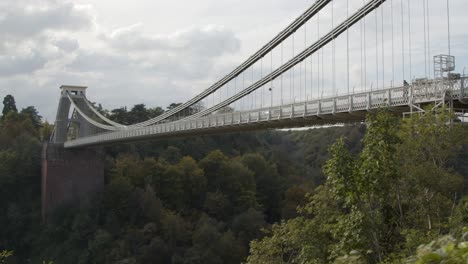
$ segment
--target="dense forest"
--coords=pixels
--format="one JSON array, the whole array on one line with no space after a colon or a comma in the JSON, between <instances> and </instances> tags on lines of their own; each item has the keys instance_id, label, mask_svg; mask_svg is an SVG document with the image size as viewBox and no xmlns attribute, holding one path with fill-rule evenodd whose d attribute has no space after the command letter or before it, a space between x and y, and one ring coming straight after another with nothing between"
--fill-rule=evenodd
<instances>
[{"instance_id":1,"label":"dense forest","mask_svg":"<svg viewBox=\"0 0 468 264\"><path fill-rule=\"evenodd\" d=\"M31 106L18 111L13 96L9 95L3 99L3 110L0 122L0 255L0 263L255 263L468 263L468 132L444 110L402 120L384 109L369 116L365 124L292 131L276 130L188 138L112 146L105 149L105 187L103 192L57 209L45 222L41 222L40 163L41 142L49 139L53 126L42 120L37 110ZM112 120L126 124L139 122L164 113L163 107L149 108L141 104L129 109L100 110ZM178 106L172 103L167 109Z\"/></svg>"}]
</instances>

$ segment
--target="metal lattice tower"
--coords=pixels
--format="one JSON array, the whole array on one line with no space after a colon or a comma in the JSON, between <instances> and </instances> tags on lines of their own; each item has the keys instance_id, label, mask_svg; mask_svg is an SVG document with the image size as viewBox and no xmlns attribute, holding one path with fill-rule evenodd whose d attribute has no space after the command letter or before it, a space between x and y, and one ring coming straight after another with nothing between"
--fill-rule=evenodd
<instances>
[{"instance_id":1,"label":"metal lattice tower","mask_svg":"<svg viewBox=\"0 0 468 264\"><path fill-rule=\"evenodd\" d=\"M434 76L435 80L444 80L449 78L451 72L455 70L455 56L447 55L438 55L434 56Z\"/></svg>"}]
</instances>

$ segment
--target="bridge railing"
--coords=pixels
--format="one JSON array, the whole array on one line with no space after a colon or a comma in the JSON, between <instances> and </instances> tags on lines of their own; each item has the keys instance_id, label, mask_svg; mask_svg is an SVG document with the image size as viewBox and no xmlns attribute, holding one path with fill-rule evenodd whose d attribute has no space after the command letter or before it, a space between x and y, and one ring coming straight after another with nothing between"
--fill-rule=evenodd
<instances>
[{"instance_id":1,"label":"bridge railing","mask_svg":"<svg viewBox=\"0 0 468 264\"><path fill-rule=\"evenodd\" d=\"M244 124L248 125L266 122L272 122L280 120L311 117L332 116L342 113L349 113L355 111L362 111L386 107L409 106L411 100L415 103L429 103L435 100L446 100L445 96L449 95L458 100L462 94L468 100L468 78L463 78L458 80L438 82L430 82L405 86L332 97L263 108L253 110L210 115L195 119L182 120L145 127L125 130L97 135L66 142L65 147L73 147L122 141L129 138L133 139L150 137L156 135L165 135L176 133L207 129L215 129Z\"/></svg>"}]
</instances>

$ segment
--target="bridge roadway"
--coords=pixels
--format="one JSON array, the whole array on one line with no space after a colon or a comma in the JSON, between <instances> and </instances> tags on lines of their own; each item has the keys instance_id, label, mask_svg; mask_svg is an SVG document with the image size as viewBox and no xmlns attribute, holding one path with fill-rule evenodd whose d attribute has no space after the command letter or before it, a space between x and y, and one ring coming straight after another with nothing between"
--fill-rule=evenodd
<instances>
[{"instance_id":1,"label":"bridge roadway","mask_svg":"<svg viewBox=\"0 0 468 264\"><path fill-rule=\"evenodd\" d=\"M437 103L453 101L454 107L458 109L468 109L468 77L462 77L461 79L448 81L417 83L407 86L370 91L293 103L251 110L220 114L214 114L193 119L187 119L138 128L129 128L125 130L114 132L109 132L67 141L64 144L65 148L74 148L98 146L168 138L177 138L191 136L277 128L329 125L361 122L365 120L366 113L374 111L380 108L387 107L396 113L408 112L412 110L419 111L427 105Z\"/></svg>"}]
</instances>

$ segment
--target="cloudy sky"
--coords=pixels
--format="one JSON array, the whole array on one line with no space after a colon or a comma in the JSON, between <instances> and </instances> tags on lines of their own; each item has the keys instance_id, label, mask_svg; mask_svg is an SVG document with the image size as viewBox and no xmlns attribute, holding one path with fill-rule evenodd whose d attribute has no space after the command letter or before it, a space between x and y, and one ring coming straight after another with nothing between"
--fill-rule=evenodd
<instances>
[{"instance_id":1,"label":"cloudy sky","mask_svg":"<svg viewBox=\"0 0 468 264\"><path fill-rule=\"evenodd\" d=\"M312 4L313 0L199 0L195 1L141 0L127 1L117 0L0 0L0 96L10 93L14 95L20 108L34 104L44 117L53 122L55 115L60 85L67 84L89 86L88 96L109 109L143 103L149 106L166 106L173 102L185 101L206 88L226 74L269 40ZM461 29L466 28L464 13L458 7L466 6L466 0L450 0L454 8L454 29L461 51L468 36ZM434 21L440 19L434 14Z\"/></svg>"}]
</instances>

